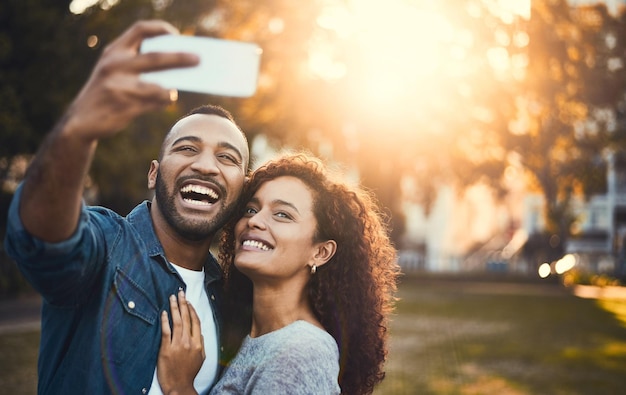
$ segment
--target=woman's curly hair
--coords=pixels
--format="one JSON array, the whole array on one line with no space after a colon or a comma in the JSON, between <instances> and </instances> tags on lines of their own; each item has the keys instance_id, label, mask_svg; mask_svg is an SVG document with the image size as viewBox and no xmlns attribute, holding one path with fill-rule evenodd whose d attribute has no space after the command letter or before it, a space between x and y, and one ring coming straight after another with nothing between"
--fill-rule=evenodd
<instances>
[{"instance_id":1,"label":"woman's curly hair","mask_svg":"<svg viewBox=\"0 0 626 395\"><path fill-rule=\"evenodd\" d=\"M397 281L400 272L396 257L396 251L389 239L387 226L372 194L361 188L350 188L347 183L333 177L319 159L302 153L283 156L266 164L254 172L245 188L238 213L222 232L219 256L226 274L226 299L231 305L224 309L225 333L235 339L236 345L231 347L231 358L238 345L238 340L249 331L251 321L252 283L234 267L234 226L241 216L243 208L263 183L282 176L296 177L307 185L313 196L313 211L318 224L314 241L335 240L337 244L336 254L312 275L308 284L308 296L314 312L324 327L336 340L340 353L340 370L339 383L343 394L369 394L373 392L374 386L384 378L383 366L387 352L387 329L389 316L394 306Z\"/></svg>"}]
</instances>

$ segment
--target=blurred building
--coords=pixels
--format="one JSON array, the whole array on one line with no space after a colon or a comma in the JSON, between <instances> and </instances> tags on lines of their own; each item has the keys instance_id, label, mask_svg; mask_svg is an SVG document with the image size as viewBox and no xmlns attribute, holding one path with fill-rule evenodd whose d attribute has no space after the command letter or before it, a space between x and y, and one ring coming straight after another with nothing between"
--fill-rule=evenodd
<instances>
[{"instance_id":1,"label":"blurred building","mask_svg":"<svg viewBox=\"0 0 626 395\"><path fill-rule=\"evenodd\" d=\"M406 271L422 270L439 272L460 271L516 272L536 276L539 265L561 258L539 253L531 256L524 254L524 248L542 250L561 243L556 235L545 240L544 203L542 195L531 193L514 181L509 184L510 193L505 201L496 200L487 188L477 186L461 193L450 187L441 189L432 210L426 214L422 207L406 203L407 225L406 244L400 254L400 263ZM626 153L617 153L608 156L607 193L591 197L588 201L578 200L573 203L573 211L577 218L575 235L561 246L565 253L575 256L577 265L585 270L596 273L621 273L626 275ZM615 15L626 6L626 0L569 0L572 6L589 5L605 3L609 11ZM618 121L626 124L625 118ZM514 173L520 169L509 169Z\"/></svg>"},{"instance_id":2,"label":"blurred building","mask_svg":"<svg viewBox=\"0 0 626 395\"><path fill-rule=\"evenodd\" d=\"M580 201L575 204L575 212L579 219L577 233L565 243L565 253L576 255L576 264L584 270L594 273L609 273L626 274L625 270L626 226L626 153L610 153L607 159L608 164L607 175L607 194L594 196L587 202ZM611 14L616 15L626 8L626 0L568 0L573 6L588 5L604 3ZM614 128L626 128L626 120L618 117L614 121Z\"/></svg>"},{"instance_id":3,"label":"blurred building","mask_svg":"<svg viewBox=\"0 0 626 395\"><path fill-rule=\"evenodd\" d=\"M505 201L498 201L487 187L475 186L462 193L451 188L442 188L431 212L427 216L421 207L410 203L406 204L407 222L406 247L400 254L400 263L406 271L457 272L502 272L533 276L537 275L537 270L543 262L552 263L563 256L542 255L541 250L549 249L552 243L559 245L558 237L554 235L541 243L545 239L544 200L542 195L530 192L519 186L511 190ZM577 219L574 235L563 243L564 254L572 254L581 270L593 273L626 274L626 153L610 155L608 159L607 190L605 194L592 196L589 200L577 199L572 204L572 210ZM531 256L523 254L525 248L538 250Z\"/></svg>"}]
</instances>

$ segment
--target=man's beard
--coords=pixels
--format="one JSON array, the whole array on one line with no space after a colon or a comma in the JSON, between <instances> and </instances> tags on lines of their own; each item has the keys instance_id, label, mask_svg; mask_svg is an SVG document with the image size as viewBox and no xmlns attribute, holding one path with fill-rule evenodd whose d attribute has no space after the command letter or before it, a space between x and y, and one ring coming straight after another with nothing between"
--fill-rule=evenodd
<instances>
[{"instance_id":1,"label":"man's beard","mask_svg":"<svg viewBox=\"0 0 626 395\"><path fill-rule=\"evenodd\" d=\"M200 241L207 238L213 237L218 230L226 223L235 208L236 200L227 206L225 202L226 196L224 192L216 204L219 204L219 209L216 215L210 218L207 213L207 219L202 221L194 221L184 218L176 209L175 201L180 187L175 186L173 191L169 191L163 181L159 170L157 174L155 189L155 193L157 204L162 215L171 228L175 230L180 236L188 240L195 241Z\"/></svg>"}]
</instances>

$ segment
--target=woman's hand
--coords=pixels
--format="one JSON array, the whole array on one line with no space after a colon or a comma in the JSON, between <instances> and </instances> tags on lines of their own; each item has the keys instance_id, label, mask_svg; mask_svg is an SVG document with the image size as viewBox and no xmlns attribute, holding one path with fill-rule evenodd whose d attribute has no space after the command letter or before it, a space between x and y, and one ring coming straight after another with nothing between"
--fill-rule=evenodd
<instances>
[{"instance_id":1,"label":"woman's hand","mask_svg":"<svg viewBox=\"0 0 626 395\"><path fill-rule=\"evenodd\" d=\"M162 334L161 346L159 352L157 366L157 375L159 383L164 394L169 395L197 394L193 386L193 382L202 365L205 358L204 341L201 333L200 320L194 308L186 299L182 289L178 295L178 301L174 295L170 296L170 302L173 330L170 326L167 312L163 311L161 316Z\"/></svg>"}]
</instances>

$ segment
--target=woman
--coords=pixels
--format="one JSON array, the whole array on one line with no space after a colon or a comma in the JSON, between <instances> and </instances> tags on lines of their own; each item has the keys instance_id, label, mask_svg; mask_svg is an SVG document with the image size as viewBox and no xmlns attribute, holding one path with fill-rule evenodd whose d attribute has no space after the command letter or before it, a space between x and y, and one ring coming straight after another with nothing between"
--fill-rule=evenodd
<instances>
[{"instance_id":1,"label":"woman","mask_svg":"<svg viewBox=\"0 0 626 395\"><path fill-rule=\"evenodd\" d=\"M241 215L226 226L220 245L220 257L227 277L226 298L232 304L224 309L226 341L239 351L227 367L211 393L282 393L369 394L384 377L383 364L385 359L388 316L392 310L399 268L396 262L395 250L389 240L384 223L371 195L334 178L319 160L303 154L285 156L268 163L254 172L244 192ZM169 324L165 318L163 342L159 368L165 373L181 368L181 361L166 363L163 356L174 353L169 336ZM168 376L161 383L162 389L182 391L194 377L178 381ZM175 321L174 334L180 333Z\"/></svg>"}]
</instances>

